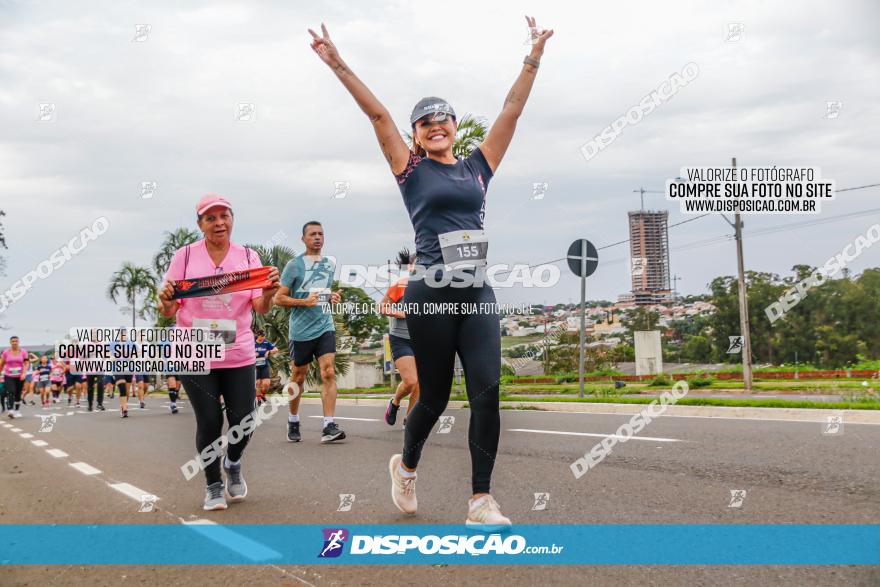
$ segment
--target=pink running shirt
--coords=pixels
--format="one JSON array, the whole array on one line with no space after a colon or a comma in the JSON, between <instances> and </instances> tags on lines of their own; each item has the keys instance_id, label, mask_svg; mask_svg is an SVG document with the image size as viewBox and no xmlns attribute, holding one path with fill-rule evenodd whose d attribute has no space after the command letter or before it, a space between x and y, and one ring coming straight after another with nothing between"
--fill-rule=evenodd
<instances>
[{"instance_id":1,"label":"pink running shirt","mask_svg":"<svg viewBox=\"0 0 880 587\"><path fill-rule=\"evenodd\" d=\"M186 328L198 327L209 328L222 336L227 342L224 359L211 361L211 369L239 367L255 363L254 338L252 330L252 300L261 296L262 290L255 289L204 297L187 298L176 300L181 304L176 316L177 327ZM186 247L177 250L170 263L164 281L174 281L186 278L209 276L263 266L259 257L255 252L232 242L226 256L219 267L215 265L207 251L204 239L189 245L189 257L186 261Z\"/></svg>"}]
</instances>

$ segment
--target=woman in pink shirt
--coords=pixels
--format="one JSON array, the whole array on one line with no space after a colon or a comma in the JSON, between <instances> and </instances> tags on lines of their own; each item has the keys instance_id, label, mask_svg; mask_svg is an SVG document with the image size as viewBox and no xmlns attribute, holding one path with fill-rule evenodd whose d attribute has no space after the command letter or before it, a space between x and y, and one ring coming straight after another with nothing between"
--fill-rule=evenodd
<instances>
[{"instance_id":1,"label":"woman in pink shirt","mask_svg":"<svg viewBox=\"0 0 880 587\"><path fill-rule=\"evenodd\" d=\"M12 418L21 418L20 407L22 396L22 391L29 364L29 356L26 350L19 346L19 339L16 335L9 339L11 347L3 351L0 355L0 370L4 373L6 386L10 388L7 394L10 402L8 416Z\"/></svg>"},{"instance_id":2,"label":"woman in pink shirt","mask_svg":"<svg viewBox=\"0 0 880 587\"><path fill-rule=\"evenodd\" d=\"M172 300L173 288L170 282L191 278L261 267L261 261L255 252L230 241L234 218L230 203L224 197L208 193L196 206L199 227L205 239L179 249L171 260L163 285L159 292L159 310L166 317L176 316L177 326L183 328L207 328L226 342L224 359L211 361L210 373L206 375L183 375L181 379L196 417L196 445L206 477L207 486L204 510L227 509L220 463L209 447L222 435L224 402L229 429L239 425L255 408L255 361L251 310L264 314L271 309L273 296L278 289L279 275L277 268L272 268L268 275L273 287L261 290L248 290L209 296ZM247 493L247 486L242 476L240 459L251 434L245 434L237 443L230 433L227 453L223 460L223 469L226 473L225 495L234 502L243 500Z\"/></svg>"}]
</instances>

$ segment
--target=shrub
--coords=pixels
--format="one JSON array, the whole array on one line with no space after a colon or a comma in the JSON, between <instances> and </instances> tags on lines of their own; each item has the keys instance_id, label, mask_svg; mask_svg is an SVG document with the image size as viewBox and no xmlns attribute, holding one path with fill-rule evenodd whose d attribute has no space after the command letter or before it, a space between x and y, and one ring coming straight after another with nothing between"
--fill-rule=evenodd
<instances>
[{"instance_id":1,"label":"shrub","mask_svg":"<svg viewBox=\"0 0 880 587\"><path fill-rule=\"evenodd\" d=\"M665 374L660 374L652 380L648 385L652 387L659 386L671 386L672 382L671 378Z\"/></svg>"},{"instance_id":2,"label":"shrub","mask_svg":"<svg viewBox=\"0 0 880 587\"><path fill-rule=\"evenodd\" d=\"M707 376L703 374L698 375L698 376L687 379L688 386L691 388L698 388L707 387L711 386L714 381L712 377Z\"/></svg>"}]
</instances>

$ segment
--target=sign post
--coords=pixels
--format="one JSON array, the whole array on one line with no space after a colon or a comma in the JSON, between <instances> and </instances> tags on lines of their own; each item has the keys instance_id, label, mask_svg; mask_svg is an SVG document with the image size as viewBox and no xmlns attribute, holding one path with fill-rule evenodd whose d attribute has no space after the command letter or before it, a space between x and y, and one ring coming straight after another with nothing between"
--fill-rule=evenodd
<instances>
[{"instance_id":1,"label":"sign post","mask_svg":"<svg viewBox=\"0 0 880 587\"><path fill-rule=\"evenodd\" d=\"M598 252L594 245L586 239L579 239L570 244L567 254L567 261L570 269L577 275L581 277L580 329L579 336L579 397L584 397L584 370L585 348L585 307L586 277L590 275L596 270L598 263Z\"/></svg>"}]
</instances>

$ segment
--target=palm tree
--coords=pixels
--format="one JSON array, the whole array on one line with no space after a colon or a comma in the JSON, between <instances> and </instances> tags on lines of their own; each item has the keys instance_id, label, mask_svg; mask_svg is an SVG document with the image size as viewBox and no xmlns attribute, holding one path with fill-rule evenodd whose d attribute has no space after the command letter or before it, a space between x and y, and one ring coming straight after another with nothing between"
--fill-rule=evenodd
<instances>
[{"instance_id":1,"label":"palm tree","mask_svg":"<svg viewBox=\"0 0 880 587\"><path fill-rule=\"evenodd\" d=\"M263 330L270 341L283 351L270 357L270 364L277 371L290 375L289 362L285 351L288 347L288 340L290 308L273 306L269 312L265 314L254 313L253 325L255 330ZM293 259L296 253L293 249L282 245L276 245L270 248L259 245L246 245L257 253L263 266L273 266L282 271L289 261ZM334 362L335 370L338 375L344 375L349 371L349 355L337 353ZM306 379L310 384L314 384L320 380L316 362L312 362ZM337 333L344 335L347 331L340 315L334 315L334 323ZM338 337L339 351L343 348L346 343L342 341L342 337Z\"/></svg>"},{"instance_id":2,"label":"palm tree","mask_svg":"<svg viewBox=\"0 0 880 587\"><path fill-rule=\"evenodd\" d=\"M183 247L199 240L201 236L199 232L185 227L180 227L173 231L165 231L164 238L159 250L152 260L153 268L159 280L163 278L167 270L171 260L176 251Z\"/></svg>"},{"instance_id":3,"label":"palm tree","mask_svg":"<svg viewBox=\"0 0 880 587\"><path fill-rule=\"evenodd\" d=\"M458 123L456 136L453 147L453 152L454 156L462 158L468 157L485 139L488 132L488 126L485 118L479 117L475 117L470 114L465 114ZM412 144L412 133L407 131L402 134L410 148Z\"/></svg>"},{"instance_id":4,"label":"palm tree","mask_svg":"<svg viewBox=\"0 0 880 587\"><path fill-rule=\"evenodd\" d=\"M132 315L132 326L136 326L136 298L138 294L148 293L155 290L157 286L155 277L149 268L138 266L129 262L124 262L121 268L113 274L108 285L107 294L111 301L118 304L118 298L124 293L124 299L131 303Z\"/></svg>"},{"instance_id":5,"label":"palm tree","mask_svg":"<svg viewBox=\"0 0 880 587\"><path fill-rule=\"evenodd\" d=\"M472 154L475 149L484 141L488 132L488 127L484 118L478 117L474 117L467 113L461 120L458 126L456 136L453 147L453 153L455 157L465 158Z\"/></svg>"},{"instance_id":6,"label":"palm tree","mask_svg":"<svg viewBox=\"0 0 880 587\"><path fill-rule=\"evenodd\" d=\"M200 239L201 235L198 231L183 227L179 227L173 231L165 231L162 244L152 261L152 268L155 273L156 283L161 283L167 270L171 260L177 250ZM158 299L156 290L150 290L145 298L143 307L137 312L140 317L148 321L154 321L156 327L170 327L175 325L175 318L167 318L158 312Z\"/></svg>"}]
</instances>

